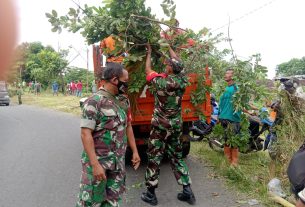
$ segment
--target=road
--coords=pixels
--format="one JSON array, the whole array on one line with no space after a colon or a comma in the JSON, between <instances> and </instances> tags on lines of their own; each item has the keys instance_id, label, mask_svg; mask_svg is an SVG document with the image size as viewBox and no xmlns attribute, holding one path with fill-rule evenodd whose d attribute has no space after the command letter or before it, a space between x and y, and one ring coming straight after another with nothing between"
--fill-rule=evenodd
<instances>
[{"instance_id":1,"label":"road","mask_svg":"<svg viewBox=\"0 0 305 207\"><path fill-rule=\"evenodd\" d=\"M1 141L0 150L0 161L1 165L0 176L0 207L67 207L74 206L78 190L81 165L80 164L80 155L82 148L80 137L79 118L73 115L36 107L23 105L13 105L8 107L4 106L0 106L0 137ZM193 190L197 198L197 206L204 207L214 207L237 206L236 202L236 196L224 187L221 180L212 178L212 172L200 162L190 157L187 160L190 170L193 182ZM182 189L177 185L169 166L165 161L161 168L160 184L156 192L159 200L159 207L180 207L189 205L182 203L176 199L177 193ZM144 189L143 183L145 168L145 162L137 172L127 166L127 185L128 191L124 197L123 206L134 207L143 207L147 206L140 200L140 196Z\"/></svg>"}]
</instances>

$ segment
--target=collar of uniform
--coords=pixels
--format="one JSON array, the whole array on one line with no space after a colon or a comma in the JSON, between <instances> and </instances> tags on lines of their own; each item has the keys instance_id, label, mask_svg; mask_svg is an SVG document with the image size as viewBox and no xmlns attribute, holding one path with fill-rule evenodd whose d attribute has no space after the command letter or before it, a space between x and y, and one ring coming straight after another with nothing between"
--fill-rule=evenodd
<instances>
[{"instance_id":1,"label":"collar of uniform","mask_svg":"<svg viewBox=\"0 0 305 207\"><path fill-rule=\"evenodd\" d=\"M100 87L99 89L104 91L108 94L114 98L116 98L116 95L114 95L108 91L103 87Z\"/></svg>"}]
</instances>

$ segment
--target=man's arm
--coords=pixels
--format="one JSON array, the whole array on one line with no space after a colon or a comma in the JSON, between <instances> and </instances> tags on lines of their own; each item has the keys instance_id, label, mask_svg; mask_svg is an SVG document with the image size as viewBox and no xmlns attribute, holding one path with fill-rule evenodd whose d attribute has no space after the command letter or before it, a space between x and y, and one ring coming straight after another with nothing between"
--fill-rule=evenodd
<instances>
[{"instance_id":1,"label":"man's arm","mask_svg":"<svg viewBox=\"0 0 305 207\"><path fill-rule=\"evenodd\" d=\"M97 158L95 151L94 143L92 135L92 130L88 128L81 128L81 137L84 148L88 156L90 161L90 165L91 165L93 169L93 173L94 177L98 180L106 180L105 170L103 168L98 161Z\"/></svg>"},{"instance_id":2,"label":"man's arm","mask_svg":"<svg viewBox=\"0 0 305 207\"><path fill-rule=\"evenodd\" d=\"M151 50L152 52L150 44L148 43L146 47L147 47L147 52L146 61L146 65L145 69L146 75L150 75L153 71L151 68Z\"/></svg>"},{"instance_id":3,"label":"man's arm","mask_svg":"<svg viewBox=\"0 0 305 207\"><path fill-rule=\"evenodd\" d=\"M128 122L127 128L126 130L128 141L129 146L131 149L133 153L132 159L132 163L135 170L139 167L141 159L140 161L140 159L136 145L135 139L132 127L131 122Z\"/></svg>"},{"instance_id":4,"label":"man's arm","mask_svg":"<svg viewBox=\"0 0 305 207\"><path fill-rule=\"evenodd\" d=\"M171 47L169 47L169 49L170 57L177 60L177 61L181 61L181 60L176 53L175 53Z\"/></svg>"},{"instance_id":5,"label":"man's arm","mask_svg":"<svg viewBox=\"0 0 305 207\"><path fill-rule=\"evenodd\" d=\"M165 78L166 76L166 74L159 74L153 70L151 68L151 47L149 43L148 42L146 46L147 48L147 52L146 63L145 70L146 74L146 78L147 82L150 82L157 77L160 77Z\"/></svg>"},{"instance_id":6,"label":"man's arm","mask_svg":"<svg viewBox=\"0 0 305 207\"><path fill-rule=\"evenodd\" d=\"M248 110L247 109L243 109L243 112L253 116L257 114L255 113L256 112L252 113ZM251 110L256 110L254 111L260 110L252 104L250 102L249 106Z\"/></svg>"}]
</instances>

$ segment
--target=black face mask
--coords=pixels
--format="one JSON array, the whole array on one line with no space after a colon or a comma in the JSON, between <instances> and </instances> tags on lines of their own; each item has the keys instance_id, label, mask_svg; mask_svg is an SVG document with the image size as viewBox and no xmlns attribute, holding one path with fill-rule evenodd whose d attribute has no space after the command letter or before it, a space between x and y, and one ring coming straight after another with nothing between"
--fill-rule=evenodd
<instances>
[{"instance_id":1,"label":"black face mask","mask_svg":"<svg viewBox=\"0 0 305 207\"><path fill-rule=\"evenodd\" d=\"M119 80L117 87L118 89L119 94L127 94L128 88L128 82L124 82Z\"/></svg>"}]
</instances>

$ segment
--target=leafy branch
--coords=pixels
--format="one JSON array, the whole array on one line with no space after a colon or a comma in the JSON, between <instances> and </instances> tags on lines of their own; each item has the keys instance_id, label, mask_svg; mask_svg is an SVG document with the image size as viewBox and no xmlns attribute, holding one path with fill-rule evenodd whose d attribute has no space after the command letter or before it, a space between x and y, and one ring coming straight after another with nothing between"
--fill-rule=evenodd
<instances>
[{"instance_id":1,"label":"leafy branch","mask_svg":"<svg viewBox=\"0 0 305 207\"><path fill-rule=\"evenodd\" d=\"M149 18L145 16L142 16L131 14L131 17L142 19L143 19L153 22L160 24L166 25L168 27L174 29L178 29L184 31L188 31L184 29L176 26L174 26L165 22L163 22L153 19Z\"/></svg>"}]
</instances>

